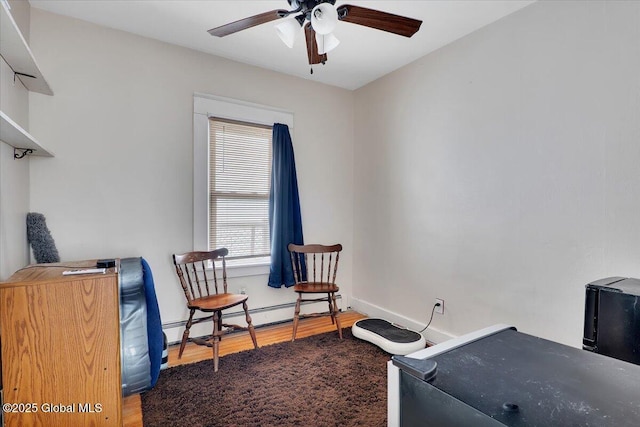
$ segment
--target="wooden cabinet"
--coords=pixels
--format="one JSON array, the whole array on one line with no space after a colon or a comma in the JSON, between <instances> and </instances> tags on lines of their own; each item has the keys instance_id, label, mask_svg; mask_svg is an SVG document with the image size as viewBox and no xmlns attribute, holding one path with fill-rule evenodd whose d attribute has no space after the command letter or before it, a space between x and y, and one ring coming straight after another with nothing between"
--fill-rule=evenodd
<instances>
[{"instance_id":1,"label":"wooden cabinet","mask_svg":"<svg viewBox=\"0 0 640 427\"><path fill-rule=\"evenodd\" d=\"M106 274L74 275L63 276L62 272L73 266L87 268L95 266L95 260L75 263L49 264L28 267L12 275L7 282L0 284L0 334L4 404L14 404L11 412L4 412L5 426L120 426L122 422L122 401L118 279L117 268L107 270Z\"/></svg>"}]
</instances>

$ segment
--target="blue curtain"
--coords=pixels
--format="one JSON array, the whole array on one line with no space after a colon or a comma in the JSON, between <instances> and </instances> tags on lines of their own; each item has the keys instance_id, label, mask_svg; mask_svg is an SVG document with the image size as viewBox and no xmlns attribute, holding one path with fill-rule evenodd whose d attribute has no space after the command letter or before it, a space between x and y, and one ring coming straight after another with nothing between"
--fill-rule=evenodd
<instances>
[{"instance_id":1,"label":"blue curtain","mask_svg":"<svg viewBox=\"0 0 640 427\"><path fill-rule=\"evenodd\" d=\"M289 253L287 247L289 243L303 244L302 223L294 155L293 148L288 126L276 123L273 127L273 137L271 185L269 204L269 212L271 255L271 264L268 285L279 289L282 285L289 287L294 284L293 272Z\"/></svg>"}]
</instances>

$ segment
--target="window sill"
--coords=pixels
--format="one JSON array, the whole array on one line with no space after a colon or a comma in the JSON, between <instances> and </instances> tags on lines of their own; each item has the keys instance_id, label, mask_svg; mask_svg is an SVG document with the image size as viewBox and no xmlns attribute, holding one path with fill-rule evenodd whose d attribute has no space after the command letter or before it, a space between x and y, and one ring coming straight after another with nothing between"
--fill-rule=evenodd
<instances>
[{"instance_id":1,"label":"window sill","mask_svg":"<svg viewBox=\"0 0 640 427\"><path fill-rule=\"evenodd\" d=\"M227 278L241 277L263 275L268 275L270 271L270 263L265 263L246 265L230 265L227 262Z\"/></svg>"}]
</instances>

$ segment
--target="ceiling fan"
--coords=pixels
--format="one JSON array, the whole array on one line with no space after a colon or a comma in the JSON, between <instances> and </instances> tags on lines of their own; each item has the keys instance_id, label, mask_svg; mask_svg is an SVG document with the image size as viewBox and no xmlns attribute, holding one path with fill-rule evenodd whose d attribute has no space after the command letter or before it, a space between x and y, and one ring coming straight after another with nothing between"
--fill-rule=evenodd
<instances>
[{"instance_id":1,"label":"ceiling fan","mask_svg":"<svg viewBox=\"0 0 640 427\"><path fill-rule=\"evenodd\" d=\"M304 28L309 65L327 62L327 53L339 44L339 40L331 33L339 21L352 23L408 37L413 36L420 28L422 21L372 9L351 5L335 6L336 0L287 0L292 10L278 9L249 17L208 30L212 36L222 37L262 24L294 15L293 19L286 19L275 27L279 36L288 47L292 47L300 28Z\"/></svg>"}]
</instances>

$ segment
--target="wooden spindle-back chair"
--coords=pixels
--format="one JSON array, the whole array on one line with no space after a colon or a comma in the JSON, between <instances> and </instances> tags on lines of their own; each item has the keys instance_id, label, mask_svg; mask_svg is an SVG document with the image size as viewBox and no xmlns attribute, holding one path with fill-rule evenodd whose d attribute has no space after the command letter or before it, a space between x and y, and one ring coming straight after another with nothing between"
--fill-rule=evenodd
<instances>
[{"instance_id":1,"label":"wooden spindle-back chair","mask_svg":"<svg viewBox=\"0 0 640 427\"><path fill-rule=\"evenodd\" d=\"M248 330L255 348L258 346L254 329L247 305L248 295L228 293L225 258L228 253L226 247L212 251L189 252L182 254L174 254L173 259L177 274L185 296L187 300L187 306L190 312L180 346L178 358L181 358L183 352L189 336L191 325L213 319L213 332L210 338L205 340L197 338L191 339L195 344L213 346L214 371L218 372L218 361L219 343L223 335L234 330ZM223 323L221 311L242 304L248 326L244 327L239 325ZM214 314L208 316L194 319L194 315L196 311Z\"/></svg>"},{"instance_id":2,"label":"wooden spindle-back chair","mask_svg":"<svg viewBox=\"0 0 640 427\"><path fill-rule=\"evenodd\" d=\"M295 283L293 288L298 295L295 308L294 316L292 342L295 339L300 318L326 315L326 313L313 313L300 315L301 302L306 301L311 301L315 302L324 301L328 302L330 316L337 329L340 339L342 339L342 330L340 324L335 294L340 290L336 282L336 278L340 252L342 248L341 244L327 246L317 244L301 245L289 244L288 249L290 253ZM308 298L307 294L326 294L326 296Z\"/></svg>"}]
</instances>

